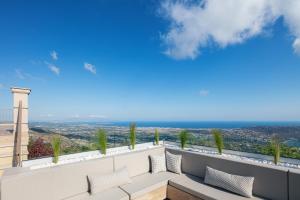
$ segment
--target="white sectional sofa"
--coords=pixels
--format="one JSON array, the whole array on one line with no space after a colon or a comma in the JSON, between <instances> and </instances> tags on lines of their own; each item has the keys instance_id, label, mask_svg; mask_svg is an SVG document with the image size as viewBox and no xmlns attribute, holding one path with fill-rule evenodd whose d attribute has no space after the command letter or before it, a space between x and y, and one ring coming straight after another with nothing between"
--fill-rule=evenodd
<instances>
[{"instance_id":1,"label":"white sectional sofa","mask_svg":"<svg viewBox=\"0 0 300 200\"><path fill-rule=\"evenodd\" d=\"M21 199L28 200L127 200L131 199L140 200L161 200L167 198L173 200L241 200L254 199L299 200L299 194L300 174L299 170L295 170L290 174L288 170L277 167L264 166L238 161L211 156L185 151L173 149L166 149L162 146L151 149L113 156L71 164L37 170L15 169L5 172L1 181L0 200L17 200ZM205 169L207 165L223 171L244 176L252 176L255 178L253 186L253 198L244 197L204 183ZM91 194L91 189L87 174L96 173L111 173L125 167L126 167L132 182L124 185L117 185L95 194ZM177 174L167 171L154 174L151 173L150 155L162 155L166 151L175 154L182 155L182 174Z\"/></svg>"}]
</instances>

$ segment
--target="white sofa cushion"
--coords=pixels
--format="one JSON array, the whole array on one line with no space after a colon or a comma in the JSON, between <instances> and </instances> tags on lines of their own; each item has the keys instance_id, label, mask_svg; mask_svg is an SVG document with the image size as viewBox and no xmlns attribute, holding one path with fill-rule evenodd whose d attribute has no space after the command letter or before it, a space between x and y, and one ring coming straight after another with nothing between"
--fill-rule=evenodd
<instances>
[{"instance_id":1,"label":"white sofa cushion","mask_svg":"<svg viewBox=\"0 0 300 200\"><path fill-rule=\"evenodd\" d=\"M114 156L114 167L115 169L119 169L125 166L127 167L130 177L134 177L142 174L149 173L151 165L150 164L150 155L160 155L164 153L165 152L165 148L161 146L145 150L139 151L135 151L127 153Z\"/></svg>"},{"instance_id":2,"label":"white sofa cushion","mask_svg":"<svg viewBox=\"0 0 300 200\"><path fill-rule=\"evenodd\" d=\"M97 193L98 194L91 195L89 199L86 200L129 200L129 195L121 189L117 187L116 187L108 190Z\"/></svg>"},{"instance_id":3,"label":"white sofa cushion","mask_svg":"<svg viewBox=\"0 0 300 200\"><path fill-rule=\"evenodd\" d=\"M166 164L167 170L178 174L181 174L181 165L182 155L178 155L172 154L168 152L166 152Z\"/></svg>"},{"instance_id":4,"label":"white sofa cushion","mask_svg":"<svg viewBox=\"0 0 300 200\"><path fill-rule=\"evenodd\" d=\"M189 194L190 194L203 200L263 200L263 198L256 197L254 196L251 198L241 196L237 194L232 193L225 190L221 189L208 185L204 183L203 179L195 176L185 174L181 174L181 175L170 180L169 181L169 185Z\"/></svg>"},{"instance_id":5,"label":"white sofa cushion","mask_svg":"<svg viewBox=\"0 0 300 200\"><path fill-rule=\"evenodd\" d=\"M166 171L166 161L165 154L161 154L163 155L150 155L151 163L151 171L152 173L156 173Z\"/></svg>"},{"instance_id":6,"label":"white sofa cushion","mask_svg":"<svg viewBox=\"0 0 300 200\"><path fill-rule=\"evenodd\" d=\"M128 194L118 187L114 187L104 191L97 193L93 195L90 195L88 192L65 199L63 200L129 200L129 198Z\"/></svg>"},{"instance_id":7,"label":"white sofa cushion","mask_svg":"<svg viewBox=\"0 0 300 200\"><path fill-rule=\"evenodd\" d=\"M163 186L167 186L169 180L180 175L177 175L177 174L169 172L161 172L153 174L149 173L148 173L134 177L132 179L132 183L126 184L127 185L120 186L120 188L130 195L130 199L134 199L150 192Z\"/></svg>"},{"instance_id":8,"label":"white sofa cushion","mask_svg":"<svg viewBox=\"0 0 300 200\"><path fill-rule=\"evenodd\" d=\"M96 173L92 174L89 174L88 177L90 184L90 188L91 194L95 194L109 189L115 187L126 184L131 182L131 180L129 177L129 175L126 167L124 167L112 173L106 174L105 175Z\"/></svg>"},{"instance_id":9,"label":"white sofa cushion","mask_svg":"<svg viewBox=\"0 0 300 200\"><path fill-rule=\"evenodd\" d=\"M206 173L204 183L208 184L222 188L227 190L241 195L247 197L252 197L252 193L253 187L254 177L250 177L235 175L224 172L208 167L206 169Z\"/></svg>"}]
</instances>

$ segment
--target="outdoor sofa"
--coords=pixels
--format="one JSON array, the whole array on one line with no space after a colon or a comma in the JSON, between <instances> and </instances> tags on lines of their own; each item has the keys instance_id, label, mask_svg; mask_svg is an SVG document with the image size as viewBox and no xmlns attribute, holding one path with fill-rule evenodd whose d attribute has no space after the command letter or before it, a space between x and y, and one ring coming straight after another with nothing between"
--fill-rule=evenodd
<instances>
[{"instance_id":1,"label":"outdoor sofa","mask_svg":"<svg viewBox=\"0 0 300 200\"><path fill-rule=\"evenodd\" d=\"M300 174L299 170L289 170L282 168L229 159L225 159L218 156L199 154L201 153L166 148L162 146L150 149L112 156L108 156L103 158L48 168L33 170L29 170L25 168L15 169L5 172L2 178L0 194L1 200L113 200L127 200L131 199L140 200L161 200L167 198L173 200L246 200L257 199L296 200L300 200ZM244 176L249 176L254 177L253 190L253 197L248 198L204 183L205 170L207 166L229 173ZM99 192L91 194L91 183L88 176L91 174L103 174L103 176L122 170L125 166L132 182L121 185L114 185ZM151 173L151 163L150 156L163 155L166 151L173 154L182 155L181 164L181 174L177 174L169 171L155 173ZM104 183L99 183L105 187L109 186L110 181L105 179Z\"/></svg>"}]
</instances>

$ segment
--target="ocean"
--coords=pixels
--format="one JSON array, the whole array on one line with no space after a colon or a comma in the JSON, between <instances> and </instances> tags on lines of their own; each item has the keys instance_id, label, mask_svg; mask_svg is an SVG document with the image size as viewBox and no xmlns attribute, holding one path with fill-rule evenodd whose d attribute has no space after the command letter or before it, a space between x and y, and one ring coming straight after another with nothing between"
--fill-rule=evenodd
<instances>
[{"instance_id":1,"label":"ocean","mask_svg":"<svg viewBox=\"0 0 300 200\"><path fill-rule=\"evenodd\" d=\"M222 129L231 128L242 128L247 127L266 126L300 126L300 122L298 121L292 122L294 121L287 121L283 122L275 121L225 121L168 121L137 121L134 123L136 123L138 127L152 127L173 128L224 128ZM128 125L133 122L127 122L124 121L120 122L110 122L106 124L108 124L118 126L130 126Z\"/></svg>"}]
</instances>

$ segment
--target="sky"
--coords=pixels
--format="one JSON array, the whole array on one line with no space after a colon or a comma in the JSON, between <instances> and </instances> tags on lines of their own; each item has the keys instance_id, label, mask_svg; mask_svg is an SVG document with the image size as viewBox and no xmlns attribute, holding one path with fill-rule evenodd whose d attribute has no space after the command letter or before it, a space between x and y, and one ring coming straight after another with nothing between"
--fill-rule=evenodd
<instances>
[{"instance_id":1,"label":"sky","mask_svg":"<svg viewBox=\"0 0 300 200\"><path fill-rule=\"evenodd\" d=\"M31 88L29 117L33 121L70 120L112 120L130 121L134 120L179 121L300 121L300 11L300 0L281 1L277 0L232 0L178 1L166 0L162 1L124 0L81 0L21 1L9 0L0 2L0 109L12 108L12 96L10 90L12 86Z\"/></svg>"}]
</instances>

